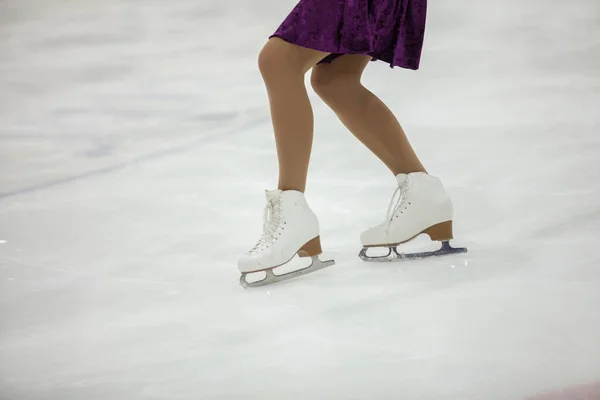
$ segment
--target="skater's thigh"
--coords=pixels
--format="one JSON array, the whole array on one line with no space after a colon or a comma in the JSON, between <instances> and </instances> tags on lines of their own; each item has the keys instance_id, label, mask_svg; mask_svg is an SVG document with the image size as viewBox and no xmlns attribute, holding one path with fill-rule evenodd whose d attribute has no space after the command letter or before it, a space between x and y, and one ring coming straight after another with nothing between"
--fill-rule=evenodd
<instances>
[{"instance_id":1,"label":"skater's thigh","mask_svg":"<svg viewBox=\"0 0 600 400\"><path fill-rule=\"evenodd\" d=\"M272 37L267 43L260 52L259 59L259 66L262 72L275 72L278 70L284 72L290 69L305 73L314 66L321 60L330 54L328 53L303 47L287 42L278 37Z\"/></svg>"},{"instance_id":2,"label":"skater's thigh","mask_svg":"<svg viewBox=\"0 0 600 400\"><path fill-rule=\"evenodd\" d=\"M366 67L373 57L362 55L349 55L342 55L337 57L330 62L324 62L317 65L313 68L311 79L313 86L320 87L329 85L338 81L342 81L354 80L359 81Z\"/></svg>"}]
</instances>

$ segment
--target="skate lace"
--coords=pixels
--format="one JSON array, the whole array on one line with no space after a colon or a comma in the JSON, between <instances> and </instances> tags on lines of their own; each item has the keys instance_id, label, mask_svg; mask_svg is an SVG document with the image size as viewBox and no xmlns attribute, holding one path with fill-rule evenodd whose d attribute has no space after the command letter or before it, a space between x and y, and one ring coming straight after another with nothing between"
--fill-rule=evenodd
<instances>
[{"instance_id":1,"label":"skate lace","mask_svg":"<svg viewBox=\"0 0 600 400\"><path fill-rule=\"evenodd\" d=\"M405 203L408 196L408 190L409 186L407 177L407 180L396 188L390 201L387 211L385 224L386 232L386 236L389 235L390 228L393 221L396 217L399 211Z\"/></svg>"},{"instance_id":2,"label":"skate lace","mask_svg":"<svg viewBox=\"0 0 600 400\"><path fill-rule=\"evenodd\" d=\"M261 252L272 245L276 239L279 228L281 217L281 207L282 203L280 198L277 199L269 200L264 208L263 219L263 232L257 244L250 250L250 254L255 254Z\"/></svg>"}]
</instances>

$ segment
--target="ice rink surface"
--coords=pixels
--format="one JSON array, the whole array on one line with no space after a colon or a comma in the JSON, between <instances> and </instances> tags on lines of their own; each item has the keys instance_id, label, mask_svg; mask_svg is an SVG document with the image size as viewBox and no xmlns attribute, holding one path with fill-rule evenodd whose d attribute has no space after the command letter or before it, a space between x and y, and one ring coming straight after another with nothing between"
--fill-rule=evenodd
<instances>
[{"instance_id":1,"label":"ice rink surface","mask_svg":"<svg viewBox=\"0 0 600 400\"><path fill-rule=\"evenodd\" d=\"M356 141L313 94L316 123L315 140L307 197L320 218L323 247L338 265L290 282L249 291L238 286L237 256L254 245L260 233L264 191L276 185L276 159L266 97L255 59L266 38L293 7L295 1L117 0L0 0L0 400L274 399L558 400L600 400L600 3L596 0L470 0L430 2L425 50L420 72L392 69L380 62L371 63L364 82L396 112L429 172L442 178L455 202L455 244L470 247L468 255L391 265L364 264L358 258L360 232L383 219L395 182L380 162Z\"/></svg>"}]
</instances>

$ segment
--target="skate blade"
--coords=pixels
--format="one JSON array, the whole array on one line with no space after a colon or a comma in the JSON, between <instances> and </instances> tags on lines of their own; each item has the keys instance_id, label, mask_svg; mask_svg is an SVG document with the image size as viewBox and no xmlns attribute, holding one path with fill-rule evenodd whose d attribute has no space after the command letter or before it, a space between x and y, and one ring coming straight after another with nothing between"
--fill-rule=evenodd
<instances>
[{"instance_id":1,"label":"skate blade","mask_svg":"<svg viewBox=\"0 0 600 400\"><path fill-rule=\"evenodd\" d=\"M245 288L250 288L263 286L284 281L304 275L326 268L335 264L334 260L321 261L318 256L313 256L311 264L307 267L291 272L278 275L274 273L272 269L265 270L266 275L264 279L253 282L248 282L245 277L256 272L244 273L243 272L240 278L240 284Z\"/></svg>"},{"instance_id":2,"label":"skate blade","mask_svg":"<svg viewBox=\"0 0 600 400\"><path fill-rule=\"evenodd\" d=\"M399 253L396 247L389 247L388 255L380 256L368 256L367 253L368 248L366 246L360 251L359 256L364 262L392 262L414 260L458 254L467 252L467 248L461 247L452 247L448 241L443 241L441 248L435 251L412 253Z\"/></svg>"}]
</instances>

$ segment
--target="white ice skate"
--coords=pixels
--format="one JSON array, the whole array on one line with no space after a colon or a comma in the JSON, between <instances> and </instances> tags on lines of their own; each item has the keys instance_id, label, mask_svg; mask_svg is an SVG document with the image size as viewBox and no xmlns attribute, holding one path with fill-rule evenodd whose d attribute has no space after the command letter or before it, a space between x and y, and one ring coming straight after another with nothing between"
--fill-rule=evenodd
<instances>
[{"instance_id":1,"label":"white ice skate","mask_svg":"<svg viewBox=\"0 0 600 400\"><path fill-rule=\"evenodd\" d=\"M396 261L432 257L466 252L467 248L453 248L449 242L453 237L452 227L453 211L453 205L439 179L422 172L407 174L400 174L396 176L398 186L389 204L386 220L381 224L366 231L360 236L363 248L358 256L365 261ZM398 246L414 239L421 234L426 234L434 241L442 241L442 247L436 251L407 254L398 252ZM387 255L381 256L367 256L367 250L374 247L388 247L389 251Z\"/></svg>"},{"instance_id":2,"label":"white ice skate","mask_svg":"<svg viewBox=\"0 0 600 400\"><path fill-rule=\"evenodd\" d=\"M322 253L319 234L319 224L316 216L309 207L303 193L291 190L287 191L274 190L266 192L267 203L265 210L262 236L254 248L240 258L238 265L241 273L240 282L243 287L252 287L266 285L306 274L333 265L333 260L321 261L318 256ZM289 262L297 254L301 257L312 257L312 262L310 266L296 271L278 275L274 273L273 269ZM246 281L246 275L262 271L266 271L266 277L260 281L250 282Z\"/></svg>"}]
</instances>

